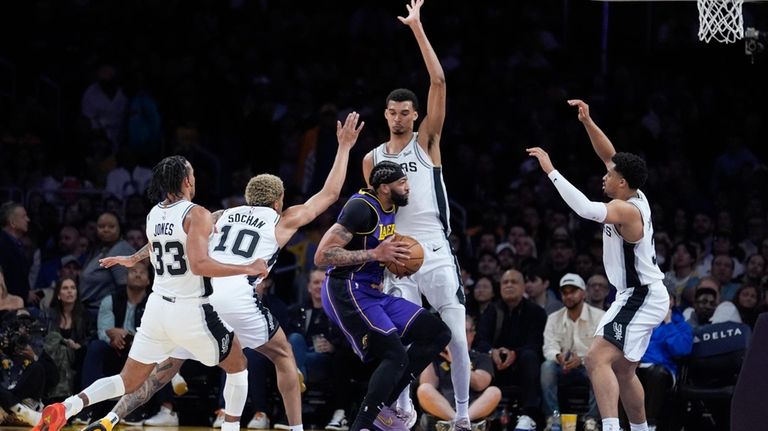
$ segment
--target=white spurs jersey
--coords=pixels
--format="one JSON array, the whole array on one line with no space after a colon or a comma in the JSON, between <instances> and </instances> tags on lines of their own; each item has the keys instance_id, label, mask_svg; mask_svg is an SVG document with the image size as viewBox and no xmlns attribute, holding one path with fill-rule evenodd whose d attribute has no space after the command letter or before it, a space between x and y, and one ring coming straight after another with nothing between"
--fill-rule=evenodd
<instances>
[{"instance_id":1,"label":"white spurs jersey","mask_svg":"<svg viewBox=\"0 0 768 431\"><path fill-rule=\"evenodd\" d=\"M146 233L151 249L150 259L155 271L155 276L152 291L160 295L177 298L195 298L209 295L211 288L207 288L202 276L194 275L191 270L186 253L187 235L183 227L184 218L195 204L186 200L181 200L168 205L158 204L151 209L147 217Z\"/></svg>"},{"instance_id":2,"label":"white spurs jersey","mask_svg":"<svg viewBox=\"0 0 768 431\"><path fill-rule=\"evenodd\" d=\"M386 152L386 143L380 145L372 150L373 166L385 160L399 164L407 174L410 190L408 205L398 208L396 219L397 231L402 234L408 235L422 241L435 237L437 232L442 236L447 237L450 233L450 212L448 198L442 174L442 167L434 165L429 155L419 145L417 141L418 133L414 133L411 141L397 154L390 154Z\"/></svg>"},{"instance_id":3,"label":"white spurs jersey","mask_svg":"<svg viewBox=\"0 0 768 431\"><path fill-rule=\"evenodd\" d=\"M620 291L628 288L651 284L664 279L664 274L657 265L655 249L653 237L654 233L651 221L651 209L646 197L641 191L637 189L637 196L631 198L627 201L639 209L643 224L643 236L640 241L633 243L625 241L613 224L605 224L603 235L603 255L605 270L609 281Z\"/></svg>"},{"instance_id":4,"label":"white spurs jersey","mask_svg":"<svg viewBox=\"0 0 768 431\"><path fill-rule=\"evenodd\" d=\"M209 255L217 261L222 263L242 265L251 263L260 258L266 260L269 270L275 264L279 251L279 247L276 237L276 225L281 217L273 208L243 205L225 210L216 223L216 231L209 244ZM249 277L240 275L228 277L220 277L213 279L214 286L235 280L240 281ZM253 285L258 284L262 279L253 280Z\"/></svg>"}]
</instances>

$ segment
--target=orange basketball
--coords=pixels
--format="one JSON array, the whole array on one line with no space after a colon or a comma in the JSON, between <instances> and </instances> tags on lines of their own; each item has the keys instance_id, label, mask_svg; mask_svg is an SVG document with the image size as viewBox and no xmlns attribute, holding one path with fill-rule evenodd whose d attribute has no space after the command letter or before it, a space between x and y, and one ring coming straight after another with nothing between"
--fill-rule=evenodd
<instances>
[{"instance_id":1,"label":"orange basketball","mask_svg":"<svg viewBox=\"0 0 768 431\"><path fill-rule=\"evenodd\" d=\"M393 240L406 243L406 247L410 250L410 258L404 262L405 266L398 265L391 262L386 264L386 268L396 276L400 277L409 276L417 272L423 263L424 252L420 243L412 237L395 233Z\"/></svg>"}]
</instances>

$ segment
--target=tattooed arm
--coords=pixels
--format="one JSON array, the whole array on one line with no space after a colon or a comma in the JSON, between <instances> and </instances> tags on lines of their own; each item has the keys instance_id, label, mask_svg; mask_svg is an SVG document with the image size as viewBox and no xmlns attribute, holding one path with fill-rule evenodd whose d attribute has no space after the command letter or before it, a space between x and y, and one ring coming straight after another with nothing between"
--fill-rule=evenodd
<instances>
[{"instance_id":1,"label":"tattooed arm","mask_svg":"<svg viewBox=\"0 0 768 431\"><path fill-rule=\"evenodd\" d=\"M398 260L407 260L410 253L403 242L395 242L390 238L380 243L375 249L367 250L348 250L344 248L353 238L353 233L337 222L326 233L321 240L315 255L315 264L319 266L348 266L357 265L371 261L389 262L394 261L404 265Z\"/></svg>"},{"instance_id":2,"label":"tattooed arm","mask_svg":"<svg viewBox=\"0 0 768 431\"><path fill-rule=\"evenodd\" d=\"M118 417L123 418L130 414L137 408L144 404L159 390L172 379L174 375L178 372L185 360L174 358L169 359L157 365L152 372L139 389L122 397L112 410Z\"/></svg>"},{"instance_id":3,"label":"tattooed arm","mask_svg":"<svg viewBox=\"0 0 768 431\"><path fill-rule=\"evenodd\" d=\"M99 262L102 267L109 268L115 265L121 265L127 267L131 267L140 261L150 257L150 246L148 242L137 252L130 256L119 256L107 257L99 260Z\"/></svg>"}]
</instances>

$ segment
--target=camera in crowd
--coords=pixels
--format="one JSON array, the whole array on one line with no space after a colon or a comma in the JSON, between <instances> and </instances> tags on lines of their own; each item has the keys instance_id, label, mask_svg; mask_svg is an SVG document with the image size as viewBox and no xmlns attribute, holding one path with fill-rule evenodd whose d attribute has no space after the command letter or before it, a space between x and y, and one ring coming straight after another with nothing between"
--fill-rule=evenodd
<instances>
[{"instance_id":1,"label":"camera in crowd","mask_svg":"<svg viewBox=\"0 0 768 431\"><path fill-rule=\"evenodd\" d=\"M745 54L751 57L753 62L755 55L763 52L765 48L765 44L768 37L765 31L760 31L754 28L750 27L745 29L744 34Z\"/></svg>"},{"instance_id":2,"label":"camera in crowd","mask_svg":"<svg viewBox=\"0 0 768 431\"><path fill-rule=\"evenodd\" d=\"M0 322L0 352L9 356L18 356L22 350L32 343L33 339L44 337L47 331L45 326L28 314L23 314L15 315L11 314Z\"/></svg>"}]
</instances>

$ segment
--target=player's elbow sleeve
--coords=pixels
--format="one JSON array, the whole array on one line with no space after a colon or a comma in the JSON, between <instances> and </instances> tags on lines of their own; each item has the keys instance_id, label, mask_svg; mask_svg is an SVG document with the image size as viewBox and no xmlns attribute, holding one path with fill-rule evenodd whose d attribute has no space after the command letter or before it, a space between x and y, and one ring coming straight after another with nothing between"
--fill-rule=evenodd
<instances>
[{"instance_id":1,"label":"player's elbow sleeve","mask_svg":"<svg viewBox=\"0 0 768 431\"><path fill-rule=\"evenodd\" d=\"M607 215L607 208L605 204L600 202L588 202L576 210L577 214L581 217L587 219L598 222L602 222L606 219Z\"/></svg>"}]
</instances>

